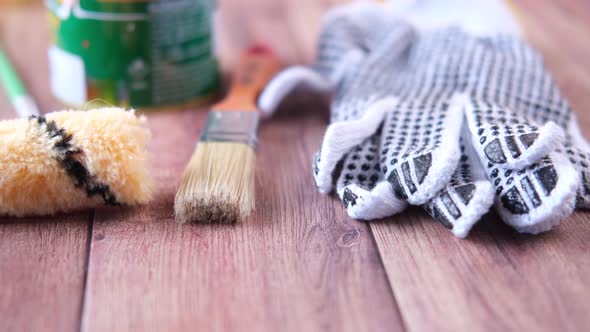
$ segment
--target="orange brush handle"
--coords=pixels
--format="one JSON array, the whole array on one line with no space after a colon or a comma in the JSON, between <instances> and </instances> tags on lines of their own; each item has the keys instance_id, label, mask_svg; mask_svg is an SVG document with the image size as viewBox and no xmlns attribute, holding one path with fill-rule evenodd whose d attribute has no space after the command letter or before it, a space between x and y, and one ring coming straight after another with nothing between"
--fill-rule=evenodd
<instances>
[{"instance_id":1,"label":"orange brush handle","mask_svg":"<svg viewBox=\"0 0 590 332\"><path fill-rule=\"evenodd\" d=\"M257 111L257 98L259 94L270 80L279 70L279 62L273 51L269 47L258 44L251 47L242 55L235 74L233 78L229 92L226 98L212 108L217 111Z\"/></svg>"}]
</instances>

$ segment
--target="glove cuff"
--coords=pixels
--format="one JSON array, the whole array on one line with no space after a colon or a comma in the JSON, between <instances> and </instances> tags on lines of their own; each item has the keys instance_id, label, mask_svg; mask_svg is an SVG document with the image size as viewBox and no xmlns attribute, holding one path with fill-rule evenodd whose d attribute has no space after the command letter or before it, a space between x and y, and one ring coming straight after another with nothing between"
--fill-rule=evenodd
<instances>
[{"instance_id":1,"label":"glove cuff","mask_svg":"<svg viewBox=\"0 0 590 332\"><path fill-rule=\"evenodd\" d=\"M329 80L325 78L313 70L302 66L294 66L281 72L270 81L261 94L258 100L258 106L264 118L271 117L277 109L280 103L291 93L298 88L309 89L316 92L329 92L333 90L334 84Z\"/></svg>"}]
</instances>

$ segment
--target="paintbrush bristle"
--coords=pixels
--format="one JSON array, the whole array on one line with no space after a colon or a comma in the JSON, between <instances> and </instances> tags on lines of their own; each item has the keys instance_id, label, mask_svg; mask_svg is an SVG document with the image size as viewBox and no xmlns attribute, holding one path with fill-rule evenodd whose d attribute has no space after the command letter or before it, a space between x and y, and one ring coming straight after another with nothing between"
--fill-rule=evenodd
<instances>
[{"instance_id":1,"label":"paintbrush bristle","mask_svg":"<svg viewBox=\"0 0 590 332\"><path fill-rule=\"evenodd\" d=\"M255 153L253 148L247 144L236 142L200 142L185 170L180 188L175 196L175 218L179 223L198 222L223 222L228 223L241 221L253 211L255 206L255 187L254 183L255 161Z\"/></svg>"}]
</instances>

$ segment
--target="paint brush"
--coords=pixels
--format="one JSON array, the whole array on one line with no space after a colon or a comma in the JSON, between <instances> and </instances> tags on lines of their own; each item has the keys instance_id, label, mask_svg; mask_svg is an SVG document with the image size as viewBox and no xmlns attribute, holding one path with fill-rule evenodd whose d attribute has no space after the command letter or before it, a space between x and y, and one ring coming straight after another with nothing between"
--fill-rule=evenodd
<instances>
[{"instance_id":1,"label":"paint brush","mask_svg":"<svg viewBox=\"0 0 590 332\"><path fill-rule=\"evenodd\" d=\"M257 142L257 131L259 120L259 114L256 101L259 94L279 68L278 61L270 49L260 44L251 47L242 55L228 95L224 100L214 106L208 117L199 142L184 172L183 178L175 199L175 218L179 223L196 222L238 222L248 216L255 209L255 186L254 182L255 164L255 150Z\"/></svg>"},{"instance_id":2,"label":"paint brush","mask_svg":"<svg viewBox=\"0 0 590 332\"><path fill-rule=\"evenodd\" d=\"M0 83L4 88L8 97L16 112L19 116L24 118L33 115L39 115L39 110L33 98L28 93L18 75L0 44Z\"/></svg>"}]
</instances>

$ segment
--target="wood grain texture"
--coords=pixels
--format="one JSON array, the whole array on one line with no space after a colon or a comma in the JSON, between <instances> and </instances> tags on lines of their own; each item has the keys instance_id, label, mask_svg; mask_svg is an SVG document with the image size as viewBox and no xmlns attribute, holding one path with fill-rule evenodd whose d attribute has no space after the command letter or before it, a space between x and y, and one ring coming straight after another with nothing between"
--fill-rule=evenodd
<instances>
[{"instance_id":1,"label":"wood grain texture","mask_svg":"<svg viewBox=\"0 0 590 332\"><path fill-rule=\"evenodd\" d=\"M204 110L176 113L162 113L148 117L153 131L154 172L157 176L158 194L154 203L147 207L133 210L97 210L93 235L83 325L83 331L175 330L179 331L196 329L210 331L322 331L397 330L401 325L395 303L389 291L386 278L370 235L364 224L347 220L337 202L321 197L314 189L309 175L310 157L321 136L323 121L315 114L302 121L299 110L264 124L260 134L262 142L258 152L257 185L257 210L253 217L239 225L176 225L172 217L172 203L182 170L192 151L205 117Z\"/></svg>"},{"instance_id":2,"label":"wood grain texture","mask_svg":"<svg viewBox=\"0 0 590 332\"><path fill-rule=\"evenodd\" d=\"M156 201L148 207L130 211L111 210L97 211L92 242L83 326L84 331L176 330L247 331L319 331L400 330L402 324L377 252L365 224L347 220L339 202L321 197L315 190L310 173L311 160L323 133L325 114L316 104L301 101L281 116L261 126L257 165L257 211L249 220L239 225L176 225L172 217L172 204L182 171L192 152L207 112L200 110L149 115L149 121L154 133L153 144L154 170L159 186ZM231 22L224 26L223 36L240 39L232 42L220 41L223 63L235 64L235 56L248 42L261 40L271 44L286 61L295 61L296 51L284 25L279 22L285 10L281 3L256 0L251 2L221 2L222 22Z\"/></svg>"},{"instance_id":3,"label":"wood grain texture","mask_svg":"<svg viewBox=\"0 0 590 332\"><path fill-rule=\"evenodd\" d=\"M84 286L87 228L92 216L91 212L80 212L66 216L38 219L18 219L0 218L0 331L76 331L79 327L81 306Z\"/></svg>"},{"instance_id":4,"label":"wood grain texture","mask_svg":"<svg viewBox=\"0 0 590 332\"><path fill-rule=\"evenodd\" d=\"M495 214L489 215L466 240L457 239L421 211L415 210L395 217L386 222L370 223L394 293L408 329L418 331L441 330L445 331L470 330L494 331L517 330L546 331L580 331L590 326L590 223L588 212L577 212L553 231L539 236L520 235L501 223ZM590 102L590 47L584 41L590 32L590 24L584 19L590 12L583 2L570 0L566 4L550 1L524 0L516 2L523 17L529 39L544 55L548 67L577 111L585 136L590 137L590 115L585 109Z\"/></svg>"},{"instance_id":5,"label":"wood grain texture","mask_svg":"<svg viewBox=\"0 0 590 332\"><path fill-rule=\"evenodd\" d=\"M286 103L277 117L261 126L257 173L257 212L241 225L176 225L172 217L173 198L183 169L193 149L205 117L205 109L149 114L148 119L154 135L150 148L158 191L156 200L146 207L96 210L94 221L92 211L51 218L23 220L0 218L0 331L111 331L181 331L190 330L263 331L526 330L581 331L590 324L590 215L579 211L553 232L536 237L518 235L489 214L466 241L457 239L417 209L381 222L363 223L349 220L337 199L318 194L311 178L311 159L320 142L327 122L326 102L299 96ZM225 73L235 65L240 50L251 42L263 40L273 46L286 63L306 63L312 60L321 16L327 7L347 0L249 0L222 0L218 44ZM514 0L524 16L531 42L544 54L550 70L579 115L584 134L590 138L590 114L584 110L590 102L590 44L584 42L590 34L590 6L582 0ZM46 112L58 108L49 91L46 59L47 35L43 8L9 9L0 6L0 38L32 93ZM0 91L0 119L12 116L6 97ZM90 253L86 248L90 227ZM84 284L85 268L89 278Z\"/></svg>"},{"instance_id":6,"label":"wood grain texture","mask_svg":"<svg viewBox=\"0 0 590 332\"><path fill-rule=\"evenodd\" d=\"M553 232L535 237L516 234L492 215L478 225L467 240L456 239L445 230L419 211L413 211L393 218L387 222L371 224L394 292L408 329L420 331L442 330L446 331L467 330L497 331L518 330L576 331L587 325L590 306L587 299L589 288L588 240L590 240L590 228L587 222L587 215L577 213Z\"/></svg>"},{"instance_id":7,"label":"wood grain texture","mask_svg":"<svg viewBox=\"0 0 590 332\"><path fill-rule=\"evenodd\" d=\"M93 211L87 211L49 218L27 219L0 218L0 331L76 331L79 327L81 306L83 294L88 227ZM0 39L28 88L46 110L55 105L47 87L46 46L48 38L47 33L43 28L46 22L44 12L38 8L18 9L0 7ZM0 91L0 119L8 119L16 116L1 88ZM32 30L35 26L39 26L39 30Z\"/></svg>"}]
</instances>

